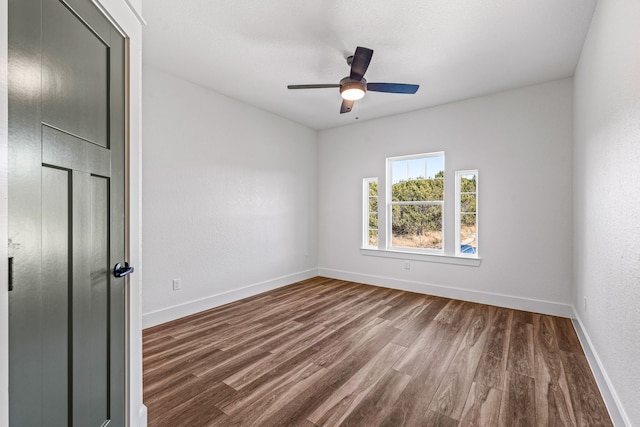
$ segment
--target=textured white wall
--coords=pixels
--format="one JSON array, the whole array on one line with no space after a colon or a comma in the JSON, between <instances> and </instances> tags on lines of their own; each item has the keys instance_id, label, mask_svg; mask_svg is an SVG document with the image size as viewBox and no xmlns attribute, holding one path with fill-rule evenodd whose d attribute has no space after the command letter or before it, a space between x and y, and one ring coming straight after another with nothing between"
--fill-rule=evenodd
<instances>
[{"instance_id":1,"label":"textured white wall","mask_svg":"<svg viewBox=\"0 0 640 427\"><path fill-rule=\"evenodd\" d=\"M572 262L572 149L572 80L566 79L377 120L319 132L319 269L330 274L346 272L359 274L361 279L381 283L380 278L445 286L451 288L566 304L571 302ZM481 267L473 267L413 261L409 271L403 269L403 260L363 256L359 251L361 244L362 177L378 176L384 182L385 157L445 150L446 160L445 208L446 252L453 254L454 246L454 170L479 169L479 249L482 260Z\"/></svg>"},{"instance_id":2,"label":"textured white wall","mask_svg":"<svg viewBox=\"0 0 640 427\"><path fill-rule=\"evenodd\" d=\"M312 269L317 266L317 134L313 130L195 85L146 65L143 72L144 90L143 136L143 238L144 254L143 315L248 286ZM182 291L172 291L173 278L182 279Z\"/></svg>"},{"instance_id":3,"label":"textured white wall","mask_svg":"<svg viewBox=\"0 0 640 427\"><path fill-rule=\"evenodd\" d=\"M598 4L575 76L574 181L575 200L574 213L575 307L584 326L632 425L640 425L640 242L640 66L640 3L636 0L602 0ZM584 310L584 297L589 306Z\"/></svg>"}]
</instances>

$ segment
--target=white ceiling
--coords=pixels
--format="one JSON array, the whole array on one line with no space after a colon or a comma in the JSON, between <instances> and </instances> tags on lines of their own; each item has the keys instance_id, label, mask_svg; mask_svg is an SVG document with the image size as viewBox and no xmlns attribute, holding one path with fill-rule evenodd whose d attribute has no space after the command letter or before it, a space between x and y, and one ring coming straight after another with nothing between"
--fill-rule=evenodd
<instances>
[{"instance_id":1,"label":"white ceiling","mask_svg":"<svg viewBox=\"0 0 640 427\"><path fill-rule=\"evenodd\" d=\"M352 123L358 116L360 121L406 112L449 102L573 75L597 0L268 0L143 0L143 13L148 24L144 30L144 62L226 95L316 129L324 129ZM375 50L365 78L371 82L419 83L420 88L416 95L405 95L370 92L347 114L339 114L341 99L337 89L288 90L286 84L336 83L350 72L345 60L359 45Z\"/></svg>"}]
</instances>

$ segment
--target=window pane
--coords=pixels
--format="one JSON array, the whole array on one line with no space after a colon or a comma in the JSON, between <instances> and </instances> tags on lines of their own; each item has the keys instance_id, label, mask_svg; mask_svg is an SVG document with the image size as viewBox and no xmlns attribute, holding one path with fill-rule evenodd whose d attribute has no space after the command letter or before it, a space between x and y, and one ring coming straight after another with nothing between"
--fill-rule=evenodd
<instances>
[{"instance_id":1,"label":"window pane","mask_svg":"<svg viewBox=\"0 0 640 427\"><path fill-rule=\"evenodd\" d=\"M370 213L369 216L369 223L368 227L371 229L378 229L378 216L377 212L375 213Z\"/></svg>"},{"instance_id":2,"label":"window pane","mask_svg":"<svg viewBox=\"0 0 640 427\"><path fill-rule=\"evenodd\" d=\"M400 206L396 205L392 207L392 246L397 247L442 249L442 206L436 205L406 205Z\"/></svg>"},{"instance_id":3,"label":"window pane","mask_svg":"<svg viewBox=\"0 0 640 427\"><path fill-rule=\"evenodd\" d=\"M465 227L473 227L473 231L468 231L475 233L476 223L476 215L474 214L465 214L461 215L461 230L464 231Z\"/></svg>"},{"instance_id":4,"label":"window pane","mask_svg":"<svg viewBox=\"0 0 640 427\"><path fill-rule=\"evenodd\" d=\"M378 200L377 196L375 197L369 197L369 212L377 212L378 210Z\"/></svg>"},{"instance_id":5,"label":"window pane","mask_svg":"<svg viewBox=\"0 0 640 427\"><path fill-rule=\"evenodd\" d=\"M426 165L426 159L422 158L417 159L411 159L406 161L407 167L408 168L407 175L407 179L411 180L416 179L425 179L427 174Z\"/></svg>"},{"instance_id":6,"label":"window pane","mask_svg":"<svg viewBox=\"0 0 640 427\"><path fill-rule=\"evenodd\" d=\"M372 197L376 197L377 199L378 193L378 182L376 181L371 181L368 186L369 188L369 196Z\"/></svg>"},{"instance_id":7,"label":"window pane","mask_svg":"<svg viewBox=\"0 0 640 427\"><path fill-rule=\"evenodd\" d=\"M444 156L439 156L437 157L430 157L426 159L427 165L427 171L426 178L444 178Z\"/></svg>"},{"instance_id":8,"label":"window pane","mask_svg":"<svg viewBox=\"0 0 640 427\"><path fill-rule=\"evenodd\" d=\"M374 230L370 229L369 232L368 245L371 246L377 247L378 245L378 230Z\"/></svg>"},{"instance_id":9,"label":"window pane","mask_svg":"<svg viewBox=\"0 0 640 427\"><path fill-rule=\"evenodd\" d=\"M470 234L462 232L460 235L460 252L463 254L473 254L477 253L477 238L476 234Z\"/></svg>"},{"instance_id":10,"label":"window pane","mask_svg":"<svg viewBox=\"0 0 640 427\"><path fill-rule=\"evenodd\" d=\"M461 204L460 209L461 212L476 212L476 195L474 194L461 194L460 197Z\"/></svg>"},{"instance_id":11,"label":"window pane","mask_svg":"<svg viewBox=\"0 0 640 427\"><path fill-rule=\"evenodd\" d=\"M403 181L419 179L431 179L444 178L444 156L430 156L412 159L394 160L391 163L392 183Z\"/></svg>"},{"instance_id":12,"label":"window pane","mask_svg":"<svg viewBox=\"0 0 640 427\"><path fill-rule=\"evenodd\" d=\"M444 197L444 179L416 179L414 180L401 181L392 185L392 201L442 201Z\"/></svg>"},{"instance_id":13,"label":"window pane","mask_svg":"<svg viewBox=\"0 0 640 427\"><path fill-rule=\"evenodd\" d=\"M378 185L377 178L373 177L371 178L364 178L364 188L363 186L364 195L363 218L362 216L363 226L363 239L362 243L364 247L377 247L378 233Z\"/></svg>"},{"instance_id":14,"label":"window pane","mask_svg":"<svg viewBox=\"0 0 640 427\"><path fill-rule=\"evenodd\" d=\"M471 174L469 175L462 175L461 178L461 191L462 193L467 192L476 192L476 176L475 174Z\"/></svg>"}]
</instances>

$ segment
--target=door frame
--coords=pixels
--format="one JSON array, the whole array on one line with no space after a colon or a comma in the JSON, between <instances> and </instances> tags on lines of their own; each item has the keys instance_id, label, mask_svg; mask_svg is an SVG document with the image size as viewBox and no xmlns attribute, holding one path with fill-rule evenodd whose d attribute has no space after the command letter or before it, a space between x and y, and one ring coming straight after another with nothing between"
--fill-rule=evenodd
<instances>
[{"instance_id":1,"label":"door frame","mask_svg":"<svg viewBox=\"0 0 640 427\"><path fill-rule=\"evenodd\" d=\"M132 275L126 289L127 307L127 376L126 380L127 424L131 427L146 427L146 409L142 400L142 352L141 289L142 256L141 251L141 95L142 61L141 49L142 37L142 26L146 23L128 0L92 0L105 14L127 39L127 109L127 144L129 196L127 225L128 233L129 261L136 269L136 273ZM8 166L7 151L8 130L7 115L7 64L8 0L0 0L0 425L8 425L8 392L9 388L8 343L8 302L7 259L8 224L7 203L8 196L7 175Z\"/></svg>"}]
</instances>

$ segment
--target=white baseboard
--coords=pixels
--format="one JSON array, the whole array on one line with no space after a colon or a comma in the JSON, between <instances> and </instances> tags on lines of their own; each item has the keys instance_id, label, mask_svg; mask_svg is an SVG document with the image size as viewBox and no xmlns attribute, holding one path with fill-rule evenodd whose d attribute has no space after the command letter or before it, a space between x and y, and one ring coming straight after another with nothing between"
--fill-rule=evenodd
<instances>
[{"instance_id":1,"label":"white baseboard","mask_svg":"<svg viewBox=\"0 0 640 427\"><path fill-rule=\"evenodd\" d=\"M608 375L579 316L574 306L573 309L573 324L588 361L612 420L616 427L632 427L631 422L627 415Z\"/></svg>"},{"instance_id":2,"label":"white baseboard","mask_svg":"<svg viewBox=\"0 0 640 427\"><path fill-rule=\"evenodd\" d=\"M507 295L451 287L427 283L404 280L324 268L318 268L318 275L341 280L345 280L378 286L449 298L533 312L569 318L573 318L573 310L571 305L548 301L525 298Z\"/></svg>"},{"instance_id":3,"label":"white baseboard","mask_svg":"<svg viewBox=\"0 0 640 427\"><path fill-rule=\"evenodd\" d=\"M265 281L229 291L224 292L197 300L191 301L152 312L143 314L142 319L142 325L143 329L174 320L245 298L297 282L318 276L317 269L310 269L310 270L299 272Z\"/></svg>"}]
</instances>

